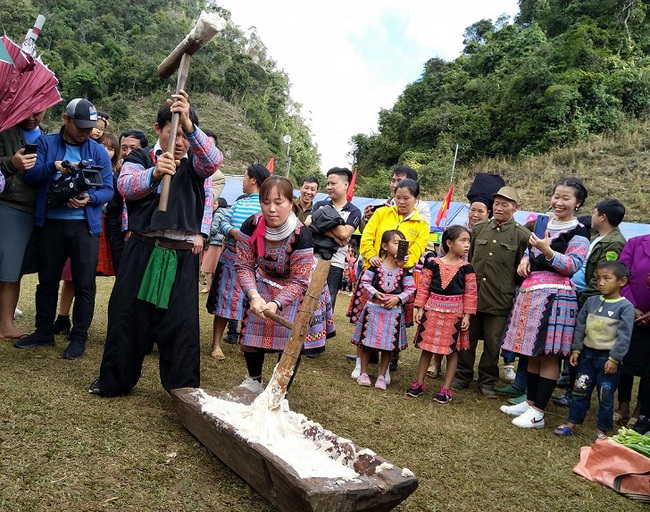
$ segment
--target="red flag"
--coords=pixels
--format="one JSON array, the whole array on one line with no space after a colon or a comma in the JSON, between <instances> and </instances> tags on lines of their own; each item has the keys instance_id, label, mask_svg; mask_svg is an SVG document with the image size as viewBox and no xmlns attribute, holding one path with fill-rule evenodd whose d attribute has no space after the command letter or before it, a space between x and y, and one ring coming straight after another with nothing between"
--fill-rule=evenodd
<instances>
[{"instance_id":1,"label":"red flag","mask_svg":"<svg viewBox=\"0 0 650 512\"><path fill-rule=\"evenodd\" d=\"M446 195L444 200L438 212L436 219L436 226L439 226L442 219L447 217L447 211L450 205L454 189L454 185L452 184L449 190Z\"/></svg>"},{"instance_id":2,"label":"red flag","mask_svg":"<svg viewBox=\"0 0 650 512\"><path fill-rule=\"evenodd\" d=\"M273 173L274 175L274 168L275 156L272 156L267 165L266 166L266 167L272 175Z\"/></svg>"},{"instance_id":3,"label":"red flag","mask_svg":"<svg viewBox=\"0 0 650 512\"><path fill-rule=\"evenodd\" d=\"M346 196L347 200L350 201L353 199L354 195L354 189L356 184L357 174L357 169L355 168L350 182L348 188Z\"/></svg>"}]
</instances>

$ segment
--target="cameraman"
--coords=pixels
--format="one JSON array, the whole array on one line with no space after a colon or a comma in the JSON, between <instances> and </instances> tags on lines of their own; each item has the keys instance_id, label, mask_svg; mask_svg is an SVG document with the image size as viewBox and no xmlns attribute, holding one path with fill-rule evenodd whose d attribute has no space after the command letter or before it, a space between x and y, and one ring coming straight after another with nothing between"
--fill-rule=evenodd
<instances>
[{"instance_id":1,"label":"cameraman","mask_svg":"<svg viewBox=\"0 0 650 512\"><path fill-rule=\"evenodd\" d=\"M55 319L60 277L66 260L70 257L73 282L75 289L75 304L73 312L73 326L69 336L69 344L63 354L64 358L73 360L82 356L85 350L88 329L93 319L95 299L95 273L98 257L99 234L102 228L101 206L113 197L113 183L110 159L105 149L89 137L91 132L97 125L97 111L91 102L78 97L69 103L63 115L63 126L59 133L38 138L37 164L24 174L24 181L29 184L38 185L35 216L35 226L41 226L38 256L38 271L39 283L36 290L36 307L35 332L17 341L14 345L19 348L31 348L54 345L53 324ZM101 167L102 186L93 187L72 197L63 205L46 208L47 199L53 184L60 177L68 178L69 170L61 164L66 160L75 164L84 160Z\"/></svg>"}]
</instances>

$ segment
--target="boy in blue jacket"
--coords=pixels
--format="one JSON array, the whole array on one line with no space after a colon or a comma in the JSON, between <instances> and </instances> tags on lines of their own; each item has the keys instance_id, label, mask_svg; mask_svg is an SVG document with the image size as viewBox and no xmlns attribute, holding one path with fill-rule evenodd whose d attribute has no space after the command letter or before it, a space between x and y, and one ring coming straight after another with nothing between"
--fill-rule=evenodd
<instances>
[{"instance_id":1,"label":"boy in blue jacket","mask_svg":"<svg viewBox=\"0 0 650 512\"><path fill-rule=\"evenodd\" d=\"M97 124L97 112L92 102L78 97L69 103L63 116L63 126L59 133L40 137L37 141L37 164L23 175L25 183L38 187L36 200L35 225L40 228L38 251L38 271L39 283L36 290L36 305L35 332L15 342L16 348L31 348L54 345L53 323L55 319L60 278L66 259L70 257L73 282L75 289L75 306L73 312L73 326L69 336L69 344L63 354L64 358L71 360L81 357L85 350L88 329L93 319L95 300L95 273L98 259L99 235L102 229L101 207L113 197L113 185L111 163L107 152L103 146L88 137ZM70 182L69 169L63 165L64 160L76 164L83 160L100 167L101 184L74 195L62 204L48 204L48 195L56 181Z\"/></svg>"}]
</instances>

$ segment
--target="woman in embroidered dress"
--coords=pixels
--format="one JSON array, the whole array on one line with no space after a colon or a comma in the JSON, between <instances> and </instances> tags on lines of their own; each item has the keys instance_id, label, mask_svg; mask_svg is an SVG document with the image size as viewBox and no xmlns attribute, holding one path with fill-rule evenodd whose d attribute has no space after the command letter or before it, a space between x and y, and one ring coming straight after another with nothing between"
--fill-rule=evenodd
<instances>
[{"instance_id":1,"label":"woman in embroidered dress","mask_svg":"<svg viewBox=\"0 0 650 512\"><path fill-rule=\"evenodd\" d=\"M418 377L406 392L407 396L417 397L425 391L424 381L432 356L439 368L443 355L447 355L447 361L444 384L433 400L444 405L452 401L451 384L455 376L458 360L458 351L469 348L469 330L470 315L476 314L477 302L477 291L476 278L473 267L466 261L470 246L470 230L463 226L455 225L447 228L442 237L442 245L446 250L445 256L435 258L429 262L423 271L415 300L416 313L415 320L418 325L415 338L415 345L422 350L418 370Z\"/></svg>"},{"instance_id":2,"label":"woman in embroidered dress","mask_svg":"<svg viewBox=\"0 0 650 512\"><path fill-rule=\"evenodd\" d=\"M553 216L544 239L531 234L530 246L517 271L524 279L508 321L508 325L504 334L502 348L528 357L527 390L527 400L517 405L500 407L504 413L515 416L513 425L525 428L540 428L544 426L544 410L552 394L559 376L559 357L566 357L570 351L578 308L576 293L571 282L571 276L582 267L589 248L589 231L575 217L575 213L584 203L587 197L587 191L582 181L576 178L564 178L556 183L550 203L550 210Z\"/></svg>"},{"instance_id":3,"label":"woman in embroidered dress","mask_svg":"<svg viewBox=\"0 0 650 512\"><path fill-rule=\"evenodd\" d=\"M265 317L266 310L276 313L293 322L308 286L313 267L313 243L309 229L300 222L293 211L293 188L287 178L273 176L264 182L259 192L262 212L248 218L241 226L237 243L237 251L235 264L238 282L247 299L244 304L240 343L243 347L249 377L240 385L254 392L262 392L262 372L265 354L282 351L290 334L290 330ZM330 308L327 314L322 301L329 302L328 288L325 284L319 308L312 319L305 348L312 353L324 349L326 331L332 330L333 325ZM300 358L295 366L297 371Z\"/></svg>"},{"instance_id":4,"label":"woman in embroidered dress","mask_svg":"<svg viewBox=\"0 0 650 512\"><path fill-rule=\"evenodd\" d=\"M394 197L395 205L378 208L370 219L363 232L359 249L360 254L363 259L364 271L372 265L376 267L381 265L382 260L379 256L383 233L389 230L399 229L409 242L408 255L404 263L403 268L411 270L418 262L428 241L430 227L428 222L421 217L415 206L418 201L420 192L418 183L410 179L403 179L397 186ZM347 314L350 318L350 323L357 324L367 296L358 285L351 300ZM412 303L405 305L405 321L407 327L413 325L412 312ZM356 380L361 373L361 354L358 350L356 364L351 376ZM388 370L385 375L386 383L390 384L390 375Z\"/></svg>"},{"instance_id":5,"label":"woman in embroidered dress","mask_svg":"<svg viewBox=\"0 0 650 512\"><path fill-rule=\"evenodd\" d=\"M266 179L270 176L270 172L261 164L254 164L249 166L243 179L242 189L246 196L237 200L224 216L220 227L225 239L226 244L219 259L211 286L206 305L208 312L214 316L213 326L212 357L219 361L225 359L221 346L221 338L226 326L230 320L241 320L243 313L243 303L244 297L238 282L235 267L236 256L235 249L239 237L241 224L253 214L260 211L259 192L260 188Z\"/></svg>"},{"instance_id":6,"label":"woman in embroidered dress","mask_svg":"<svg viewBox=\"0 0 650 512\"><path fill-rule=\"evenodd\" d=\"M360 288L367 298L359 317L351 342L357 346L361 355L361 372L357 380L358 385L369 387L371 383L367 370L371 349L379 350L381 354L380 369L375 385L377 389L386 390L385 377L393 350L403 350L407 347L406 328L403 305L413 299L415 292L415 284L410 272L402 268L405 262L397 260L398 241L406 239L399 230L388 230L383 233L381 241L381 250L380 255L384 257L379 265L373 265L363 273L360 283Z\"/></svg>"}]
</instances>

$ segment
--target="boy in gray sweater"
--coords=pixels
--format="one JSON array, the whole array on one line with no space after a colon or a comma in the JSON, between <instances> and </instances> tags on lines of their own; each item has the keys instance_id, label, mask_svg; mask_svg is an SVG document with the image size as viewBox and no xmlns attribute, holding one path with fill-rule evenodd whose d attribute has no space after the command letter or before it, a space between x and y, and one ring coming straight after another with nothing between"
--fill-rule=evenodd
<instances>
[{"instance_id":1,"label":"boy in gray sweater","mask_svg":"<svg viewBox=\"0 0 650 512\"><path fill-rule=\"evenodd\" d=\"M599 404L596 439L606 438L606 432L613 430L614 395L620 379L620 365L629 347L631 334L634 323L634 308L631 302L620 295L620 290L628 281L630 272L624 263L617 261L605 261L596 267L597 284L601 295L589 297L579 312L574 333L570 365L578 367L568 422L555 428L554 434L563 437L571 435L576 425L582 424L589 408L593 389L597 387Z\"/></svg>"}]
</instances>

